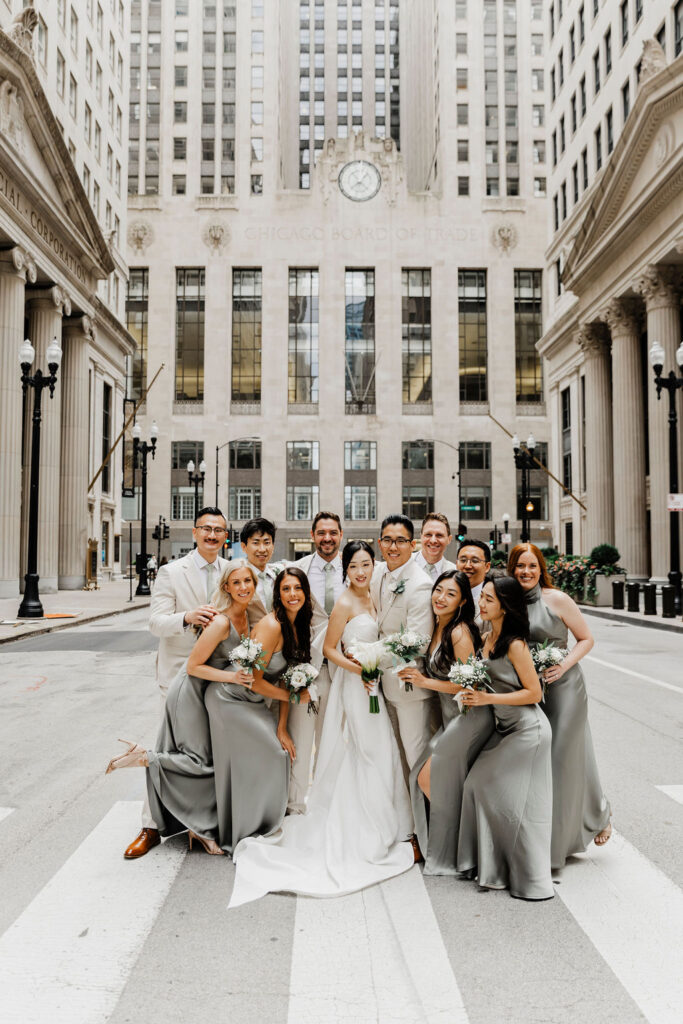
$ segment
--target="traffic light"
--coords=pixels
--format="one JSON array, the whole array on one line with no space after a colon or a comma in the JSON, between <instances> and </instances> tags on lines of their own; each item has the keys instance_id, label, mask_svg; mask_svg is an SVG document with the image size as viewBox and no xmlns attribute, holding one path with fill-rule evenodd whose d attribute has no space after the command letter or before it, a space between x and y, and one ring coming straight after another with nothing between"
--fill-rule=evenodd
<instances>
[{"instance_id":1,"label":"traffic light","mask_svg":"<svg viewBox=\"0 0 683 1024\"><path fill-rule=\"evenodd\" d=\"M494 549L495 545L495 530L493 529L491 530L490 531L489 538L489 542L488 542L491 549L492 550Z\"/></svg>"},{"instance_id":2,"label":"traffic light","mask_svg":"<svg viewBox=\"0 0 683 1024\"><path fill-rule=\"evenodd\" d=\"M152 537L155 541L160 539L160 529L158 523L154 528L152 532Z\"/></svg>"},{"instance_id":3,"label":"traffic light","mask_svg":"<svg viewBox=\"0 0 683 1024\"><path fill-rule=\"evenodd\" d=\"M162 535L162 539L168 539L170 535L170 528L169 526L165 521L162 528L163 532Z\"/></svg>"},{"instance_id":4,"label":"traffic light","mask_svg":"<svg viewBox=\"0 0 683 1024\"><path fill-rule=\"evenodd\" d=\"M466 524L460 522L458 526L457 540L462 543L466 536Z\"/></svg>"}]
</instances>

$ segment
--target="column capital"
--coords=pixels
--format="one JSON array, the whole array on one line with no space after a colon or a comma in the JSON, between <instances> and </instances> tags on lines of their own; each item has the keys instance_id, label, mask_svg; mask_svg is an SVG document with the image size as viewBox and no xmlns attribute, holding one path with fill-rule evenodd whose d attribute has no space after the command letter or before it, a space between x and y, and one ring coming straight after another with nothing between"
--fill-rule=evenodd
<instances>
[{"instance_id":1,"label":"column capital","mask_svg":"<svg viewBox=\"0 0 683 1024\"><path fill-rule=\"evenodd\" d=\"M53 308L58 315L69 317L72 308L70 299L64 290L58 285L54 285L44 289L33 290L27 294L27 304L41 303Z\"/></svg>"},{"instance_id":2,"label":"column capital","mask_svg":"<svg viewBox=\"0 0 683 1024\"><path fill-rule=\"evenodd\" d=\"M32 284L37 280L37 268L32 256L18 245L10 249L0 253L0 272L13 273Z\"/></svg>"},{"instance_id":3,"label":"column capital","mask_svg":"<svg viewBox=\"0 0 683 1024\"><path fill-rule=\"evenodd\" d=\"M579 324L579 330L574 338L583 352L586 359L597 358L601 356L606 356L608 351L608 341L607 332L603 324L599 322Z\"/></svg>"},{"instance_id":4,"label":"column capital","mask_svg":"<svg viewBox=\"0 0 683 1024\"><path fill-rule=\"evenodd\" d=\"M601 318L609 329L613 337L618 335L638 333L641 325L641 305L638 300L622 297L612 299L608 305L601 311Z\"/></svg>"},{"instance_id":5,"label":"column capital","mask_svg":"<svg viewBox=\"0 0 683 1024\"><path fill-rule=\"evenodd\" d=\"M78 335L83 336L88 342L94 342L95 338L95 331L92 319L87 315L71 317L64 319L62 329L63 336L71 336Z\"/></svg>"},{"instance_id":6,"label":"column capital","mask_svg":"<svg viewBox=\"0 0 683 1024\"><path fill-rule=\"evenodd\" d=\"M671 265L650 265L645 267L633 283L632 288L644 298L648 310L665 307L677 307L680 301L681 279L681 273L678 267Z\"/></svg>"}]
</instances>

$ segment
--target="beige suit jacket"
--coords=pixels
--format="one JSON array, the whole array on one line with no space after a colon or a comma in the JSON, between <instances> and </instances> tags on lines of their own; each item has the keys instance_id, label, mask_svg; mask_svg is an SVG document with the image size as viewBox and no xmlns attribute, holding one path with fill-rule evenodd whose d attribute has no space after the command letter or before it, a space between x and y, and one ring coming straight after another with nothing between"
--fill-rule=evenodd
<instances>
[{"instance_id":1,"label":"beige suit jacket","mask_svg":"<svg viewBox=\"0 0 683 1024\"><path fill-rule=\"evenodd\" d=\"M384 599L380 601L382 579L387 571L386 563L379 563L374 570L371 586L371 595L378 612L378 624L381 638L396 632L403 627L424 635L428 638L424 646L423 653L427 650L434 628L431 600L432 583L428 576L411 558L403 567L398 579L405 579L406 585L403 593L388 592L385 585ZM402 687L392 667L391 655L383 664L382 687L387 698L395 703L417 701L430 699L432 692L415 687L407 693Z\"/></svg>"}]
</instances>

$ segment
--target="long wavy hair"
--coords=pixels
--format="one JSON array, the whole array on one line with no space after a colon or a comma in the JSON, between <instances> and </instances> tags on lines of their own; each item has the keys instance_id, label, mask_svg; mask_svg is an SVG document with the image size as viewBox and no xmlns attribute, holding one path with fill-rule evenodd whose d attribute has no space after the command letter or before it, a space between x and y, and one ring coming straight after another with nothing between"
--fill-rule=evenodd
<instances>
[{"instance_id":1,"label":"long wavy hair","mask_svg":"<svg viewBox=\"0 0 683 1024\"><path fill-rule=\"evenodd\" d=\"M491 583L504 614L500 635L491 653L491 658L496 659L506 655L512 640L519 639L528 644L530 637L530 629L526 597L525 591L517 580L510 576L499 576L487 575L483 585Z\"/></svg>"},{"instance_id":2,"label":"long wavy hair","mask_svg":"<svg viewBox=\"0 0 683 1024\"><path fill-rule=\"evenodd\" d=\"M526 542L517 544L513 547L509 555L507 566L507 574L513 578L522 553L531 553L537 559L540 570L540 583L543 588L554 589L554 585L550 576L545 559L541 551L534 543Z\"/></svg>"},{"instance_id":3,"label":"long wavy hair","mask_svg":"<svg viewBox=\"0 0 683 1024\"><path fill-rule=\"evenodd\" d=\"M432 596L437 586L444 580L452 579L459 588L463 602L443 628L440 645L434 660L435 666L440 672L447 673L455 660L455 656L453 646L452 633L455 626L461 624L465 626L469 632L476 652L482 647L481 635L475 620L476 611L469 580L465 573L456 569L446 571L440 574L434 583L432 590Z\"/></svg>"},{"instance_id":4,"label":"long wavy hair","mask_svg":"<svg viewBox=\"0 0 683 1024\"><path fill-rule=\"evenodd\" d=\"M282 653L288 663L310 662L311 652L311 623L313 615L313 609L308 578L303 571L295 566L287 566L275 577L273 595L273 613L280 624L283 638ZM305 596L305 603L299 610L293 623L290 622L281 598L281 585L286 576L293 576L299 581Z\"/></svg>"},{"instance_id":5,"label":"long wavy hair","mask_svg":"<svg viewBox=\"0 0 683 1024\"><path fill-rule=\"evenodd\" d=\"M242 569L249 569L254 582L254 593L255 595L258 582L258 577L252 565L245 559L236 559L229 562L221 575L216 590L212 593L210 604L218 613L226 613L234 601L232 597L223 590L224 586L235 571Z\"/></svg>"}]
</instances>

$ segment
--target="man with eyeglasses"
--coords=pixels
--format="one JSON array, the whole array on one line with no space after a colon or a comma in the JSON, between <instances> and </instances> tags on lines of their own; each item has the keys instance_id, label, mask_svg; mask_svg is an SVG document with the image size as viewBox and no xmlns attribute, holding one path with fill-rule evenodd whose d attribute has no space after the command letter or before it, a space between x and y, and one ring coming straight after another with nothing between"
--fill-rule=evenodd
<instances>
[{"instance_id":1,"label":"man with eyeglasses","mask_svg":"<svg viewBox=\"0 0 683 1024\"><path fill-rule=\"evenodd\" d=\"M156 679L164 702L170 684L185 663L197 637L191 626L206 626L216 614L210 603L228 561L220 556L227 533L227 523L220 509L216 507L204 507L198 511L193 530L196 548L183 557L160 566L151 599L149 629L159 640L156 667ZM158 825L152 817L146 797L142 814L142 831L124 852L125 859L138 859L161 842Z\"/></svg>"},{"instance_id":2,"label":"man with eyeglasses","mask_svg":"<svg viewBox=\"0 0 683 1024\"><path fill-rule=\"evenodd\" d=\"M479 622L479 600L485 577L490 569L490 549L485 542L470 538L464 538L459 547L456 562L457 568L465 573L469 580L475 607L477 621Z\"/></svg>"}]
</instances>

